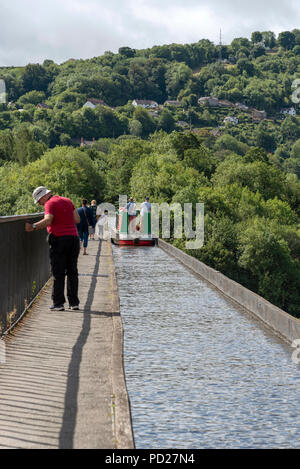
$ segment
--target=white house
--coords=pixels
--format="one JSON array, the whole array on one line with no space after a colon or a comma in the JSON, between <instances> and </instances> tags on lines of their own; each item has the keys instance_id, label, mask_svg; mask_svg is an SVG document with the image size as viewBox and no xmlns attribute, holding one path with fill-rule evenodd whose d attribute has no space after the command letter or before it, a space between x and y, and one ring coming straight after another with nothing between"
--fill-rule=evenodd
<instances>
[{"instance_id":1,"label":"white house","mask_svg":"<svg viewBox=\"0 0 300 469\"><path fill-rule=\"evenodd\" d=\"M158 108L158 103L154 101L150 100L140 100L136 99L132 101L132 105L135 107L141 106L140 107L153 109Z\"/></svg>"},{"instance_id":2,"label":"white house","mask_svg":"<svg viewBox=\"0 0 300 469\"><path fill-rule=\"evenodd\" d=\"M238 125L239 121L237 117L231 116L227 116L224 120L223 122L226 124Z\"/></svg>"},{"instance_id":3,"label":"white house","mask_svg":"<svg viewBox=\"0 0 300 469\"><path fill-rule=\"evenodd\" d=\"M85 104L84 103L83 107L88 107L93 109L98 105L108 106L107 105L103 100L101 100L94 98L89 98Z\"/></svg>"},{"instance_id":4,"label":"white house","mask_svg":"<svg viewBox=\"0 0 300 469\"><path fill-rule=\"evenodd\" d=\"M297 113L295 108L293 107L289 108L285 108L281 109L280 113L284 115L287 115L296 116Z\"/></svg>"}]
</instances>

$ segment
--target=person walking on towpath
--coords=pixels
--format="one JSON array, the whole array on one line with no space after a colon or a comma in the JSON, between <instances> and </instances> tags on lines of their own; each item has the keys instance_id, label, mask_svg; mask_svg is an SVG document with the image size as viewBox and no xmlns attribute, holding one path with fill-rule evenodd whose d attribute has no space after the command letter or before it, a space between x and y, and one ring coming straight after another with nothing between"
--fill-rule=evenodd
<instances>
[{"instance_id":1,"label":"person walking on towpath","mask_svg":"<svg viewBox=\"0 0 300 469\"><path fill-rule=\"evenodd\" d=\"M91 210L87 205L87 199L82 199L82 206L78 209L78 213L80 217L80 221L77 227L78 232L81 244L82 245L83 243L83 255L87 255L87 254L86 250L88 245L89 231L89 227L94 227L92 214Z\"/></svg>"},{"instance_id":2,"label":"person walking on towpath","mask_svg":"<svg viewBox=\"0 0 300 469\"><path fill-rule=\"evenodd\" d=\"M90 239L94 239L95 232L95 228L97 221L97 204L96 200L92 200L91 202L90 209L92 214L92 218L93 224L91 229L90 238Z\"/></svg>"},{"instance_id":3,"label":"person walking on towpath","mask_svg":"<svg viewBox=\"0 0 300 469\"><path fill-rule=\"evenodd\" d=\"M47 228L51 269L54 281L53 280L52 296L53 304L49 310L64 311L65 298L64 293L65 277L67 274L67 295L70 309L79 310L78 285L78 273L77 264L80 246L76 224L80 222L80 218L76 209L70 199L54 195L45 186L40 186L35 189L33 193L33 198L36 204L44 206L45 211L44 218L40 221L34 224L26 223L25 230L30 232Z\"/></svg>"}]
</instances>

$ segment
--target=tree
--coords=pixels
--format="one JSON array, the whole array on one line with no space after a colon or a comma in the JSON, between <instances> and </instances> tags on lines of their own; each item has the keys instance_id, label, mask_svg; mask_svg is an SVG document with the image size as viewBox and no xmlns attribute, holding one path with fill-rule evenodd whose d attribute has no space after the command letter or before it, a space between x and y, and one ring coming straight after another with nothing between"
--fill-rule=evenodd
<instances>
[{"instance_id":1,"label":"tree","mask_svg":"<svg viewBox=\"0 0 300 469\"><path fill-rule=\"evenodd\" d=\"M292 147L291 153L291 157L296 158L298 158L300 163L300 139L298 139L294 144Z\"/></svg>"},{"instance_id":2,"label":"tree","mask_svg":"<svg viewBox=\"0 0 300 469\"><path fill-rule=\"evenodd\" d=\"M71 144L71 138L68 134L62 133L64 134L61 134L59 138L61 146L67 146Z\"/></svg>"},{"instance_id":3,"label":"tree","mask_svg":"<svg viewBox=\"0 0 300 469\"><path fill-rule=\"evenodd\" d=\"M238 155L243 155L247 152L249 148L246 144L239 141L234 137L228 134L224 134L219 138L218 139L215 145L215 149L218 150L228 150L237 154Z\"/></svg>"},{"instance_id":4,"label":"tree","mask_svg":"<svg viewBox=\"0 0 300 469\"><path fill-rule=\"evenodd\" d=\"M28 156L26 151L28 143L32 141L32 136L28 125L24 123L19 126L15 128L13 132L14 138L14 151L12 157L12 159L18 162L22 167L28 163Z\"/></svg>"},{"instance_id":5,"label":"tree","mask_svg":"<svg viewBox=\"0 0 300 469\"><path fill-rule=\"evenodd\" d=\"M140 121L135 119L131 119L129 123L129 128L130 134L135 136L137 137L141 136L143 131L143 127Z\"/></svg>"},{"instance_id":6,"label":"tree","mask_svg":"<svg viewBox=\"0 0 300 469\"><path fill-rule=\"evenodd\" d=\"M249 40L246 38L240 37L242 38L235 38L231 43L230 47L235 55L236 55L240 52L243 51L247 54L245 55L249 55L250 51L251 44Z\"/></svg>"},{"instance_id":7,"label":"tree","mask_svg":"<svg viewBox=\"0 0 300 469\"><path fill-rule=\"evenodd\" d=\"M167 132L171 132L174 130L175 124L175 120L172 115L172 114L169 110L165 109L164 109L159 118L158 123L159 128Z\"/></svg>"},{"instance_id":8,"label":"tree","mask_svg":"<svg viewBox=\"0 0 300 469\"><path fill-rule=\"evenodd\" d=\"M1 113L0 114L0 130L4 130L10 128L12 123L12 117L11 113L7 112L3 112Z\"/></svg>"},{"instance_id":9,"label":"tree","mask_svg":"<svg viewBox=\"0 0 300 469\"><path fill-rule=\"evenodd\" d=\"M153 133L155 129L155 125L154 121L148 111L146 110L141 107L137 107L134 112L134 119L140 122L142 126L142 134L143 136L147 136L152 133Z\"/></svg>"},{"instance_id":10,"label":"tree","mask_svg":"<svg viewBox=\"0 0 300 469\"><path fill-rule=\"evenodd\" d=\"M292 32L294 34L296 43L298 45L300 45L300 29L293 29Z\"/></svg>"},{"instance_id":11,"label":"tree","mask_svg":"<svg viewBox=\"0 0 300 469\"><path fill-rule=\"evenodd\" d=\"M168 95L170 99L176 99L179 92L188 82L192 74L192 70L188 66L183 63L179 63L175 62L168 67L166 74L166 88Z\"/></svg>"},{"instance_id":12,"label":"tree","mask_svg":"<svg viewBox=\"0 0 300 469\"><path fill-rule=\"evenodd\" d=\"M47 149L47 145L45 143L37 142L33 140L29 142L28 142L26 147L27 159L27 163L34 161L40 158Z\"/></svg>"},{"instance_id":13,"label":"tree","mask_svg":"<svg viewBox=\"0 0 300 469\"><path fill-rule=\"evenodd\" d=\"M242 73L244 70L249 76L253 76L255 72L255 68L253 63L247 59L243 58L242 58L238 60L236 65L240 73Z\"/></svg>"},{"instance_id":14,"label":"tree","mask_svg":"<svg viewBox=\"0 0 300 469\"><path fill-rule=\"evenodd\" d=\"M131 58L135 56L136 54L136 50L129 47L121 47L120 49L119 47L118 53L123 56L127 58Z\"/></svg>"},{"instance_id":15,"label":"tree","mask_svg":"<svg viewBox=\"0 0 300 469\"><path fill-rule=\"evenodd\" d=\"M210 150L205 147L204 145L200 145L200 147L196 149L189 149L185 150L183 162L187 167L191 167L195 169L200 173L204 173L205 176L210 177L213 172L215 168L215 162L212 154Z\"/></svg>"},{"instance_id":16,"label":"tree","mask_svg":"<svg viewBox=\"0 0 300 469\"><path fill-rule=\"evenodd\" d=\"M259 44L258 44L254 46L252 50L252 55L255 59L256 58L260 57L266 54L266 52L265 47Z\"/></svg>"},{"instance_id":17,"label":"tree","mask_svg":"<svg viewBox=\"0 0 300 469\"><path fill-rule=\"evenodd\" d=\"M298 313L300 300L299 292L300 282L300 273L299 266L292 260L289 248L283 237L273 224L267 223L265 219L256 218L248 223L239 233L239 244L238 248L239 254L238 265L249 272L255 280L258 294L262 296L274 304L288 311L294 312Z\"/></svg>"},{"instance_id":18,"label":"tree","mask_svg":"<svg viewBox=\"0 0 300 469\"><path fill-rule=\"evenodd\" d=\"M122 141L122 144L117 144L111 145L111 150L107 158L109 168L106 175L106 200L114 203L117 202L120 194L130 195L131 191L130 186L130 181L135 164L140 160L150 153L150 143L138 138L133 139Z\"/></svg>"},{"instance_id":19,"label":"tree","mask_svg":"<svg viewBox=\"0 0 300 469\"><path fill-rule=\"evenodd\" d=\"M276 196L274 199L270 199L262 203L264 211L264 216L268 218L274 222L275 220L280 226L287 225L294 225L297 220L297 216L288 203L289 202L279 200Z\"/></svg>"},{"instance_id":20,"label":"tree","mask_svg":"<svg viewBox=\"0 0 300 469\"><path fill-rule=\"evenodd\" d=\"M298 158L287 158L283 163L283 168L287 173L291 173L297 175L298 178L300 178L300 159Z\"/></svg>"},{"instance_id":21,"label":"tree","mask_svg":"<svg viewBox=\"0 0 300 469\"><path fill-rule=\"evenodd\" d=\"M224 214L221 217L215 217L208 214L205 218L205 242L203 247L198 251L190 251L189 254L197 258L206 264L235 280L241 282L240 270L237 265L237 227L232 223L232 219Z\"/></svg>"},{"instance_id":22,"label":"tree","mask_svg":"<svg viewBox=\"0 0 300 469\"><path fill-rule=\"evenodd\" d=\"M14 147L14 140L13 135L11 131L7 129L7 130L0 131L0 160L10 160L12 156Z\"/></svg>"},{"instance_id":23,"label":"tree","mask_svg":"<svg viewBox=\"0 0 300 469\"><path fill-rule=\"evenodd\" d=\"M29 64L24 69L22 78L23 84L24 89L26 92L34 90L41 91L46 91L49 80L46 70L41 65L37 64Z\"/></svg>"},{"instance_id":24,"label":"tree","mask_svg":"<svg viewBox=\"0 0 300 469\"><path fill-rule=\"evenodd\" d=\"M125 130L123 123L117 114L113 112L113 110L105 106L100 105L95 108L95 113L98 118L98 133L97 131L98 136L103 138L106 137L110 137L114 138L119 136L123 134Z\"/></svg>"},{"instance_id":25,"label":"tree","mask_svg":"<svg viewBox=\"0 0 300 469\"><path fill-rule=\"evenodd\" d=\"M32 213L36 212L36 206L34 205L30 191L28 192L31 210L27 210L27 205L22 198L22 196L26 190L28 182L23 175L23 168L16 163L7 162L2 166L0 166L0 216L14 215L18 213ZM23 211L17 212L16 207L21 199Z\"/></svg>"},{"instance_id":26,"label":"tree","mask_svg":"<svg viewBox=\"0 0 300 469\"><path fill-rule=\"evenodd\" d=\"M300 54L300 45L297 45L293 48L293 52L295 56L299 56Z\"/></svg>"},{"instance_id":27,"label":"tree","mask_svg":"<svg viewBox=\"0 0 300 469\"><path fill-rule=\"evenodd\" d=\"M266 152L266 151L261 148L254 148L256 147L249 149L245 155L245 162L249 163L257 161L259 161L267 163L268 161L268 156Z\"/></svg>"},{"instance_id":28,"label":"tree","mask_svg":"<svg viewBox=\"0 0 300 469\"><path fill-rule=\"evenodd\" d=\"M284 120L281 125L280 132L281 130L281 135L286 139L291 140L295 140L300 137L300 127L297 118L296 118L292 116L287 116Z\"/></svg>"},{"instance_id":29,"label":"tree","mask_svg":"<svg viewBox=\"0 0 300 469\"><path fill-rule=\"evenodd\" d=\"M285 32L281 32L278 37L278 43L283 49L290 50L296 45L296 40L295 36L292 32L286 31Z\"/></svg>"},{"instance_id":30,"label":"tree","mask_svg":"<svg viewBox=\"0 0 300 469\"><path fill-rule=\"evenodd\" d=\"M186 95L182 98L181 103L181 104L184 108L188 108L189 106L193 106L193 107L197 106L198 102L197 95L192 93L188 95L184 93Z\"/></svg>"},{"instance_id":31,"label":"tree","mask_svg":"<svg viewBox=\"0 0 300 469\"><path fill-rule=\"evenodd\" d=\"M285 91L283 84L279 83L273 79L264 79L256 77L252 77L244 89L244 95L246 99L247 104L256 108L272 112L272 110L277 109L283 106L284 102Z\"/></svg>"},{"instance_id":32,"label":"tree","mask_svg":"<svg viewBox=\"0 0 300 469\"><path fill-rule=\"evenodd\" d=\"M260 161L256 161L252 163L244 163L242 157L227 157L226 160L218 165L212 179L213 183L221 187L236 183L243 187L247 187L254 193L258 191L265 200L276 197L282 198L286 192L285 185L284 174L279 169Z\"/></svg>"},{"instance_id":33,"label":"tree","mask_svg":"<svg viewBox=\"0 0 300 469\"><path fill-rule=\"evenodd\" d=\"M263 128L258 128L256 136L256 145L261 148L265 149L268 152L274 152L276 149L276 140L273 134L271 133L267 130Z\"/></svg>"},{"instance_id":34,"label":"tree","mask_svg":"<svg viewBox=\"0 0 300 469\"><path fill-rule=\"evenodd\" d=\"M31 104L36 105L44 101L45 97L45 93L41 91L40 91L32 90L34 91L30 91L20 97L17 103L18 106L22 107L26 104Z\"/></svg>"},{"instance_id":35,"label":"tree","mask_svg":"<svg viewBox=\"0 0 300 469\"><path fill-rule=\"evenodd\" d=\"M263 36L261 32L257 31L256 31L252 33L251 37L251 41L254 45L255 44L262 42L263 38Z\"/></svg>"},{"instance_id":36,"label":"tree","mask_svg":"<svg viewBox=\"0 0 300 469\"><path fill-rule=\"evenodd\" d=\"M183 159L184 158L184 154L187 149L192 149L192 148L196 149L199 148L200 144L197 138L194 134L190 132L186 133L181 132L177 132L173 131L170 137L170 139L171 143L179 159Z\"/></svg>"},{"instance_id":37,"label":"tree","mask_svg":"<svg viewBox=\"0 0 300 469\"><path fill-rule=\"evenodd\" d=\"M94 163L84 151L70 147L63 147L57 146L56 148L49 150L38 160L28 165L24 169L24 174L28 180L27 187L31 190L35 187L39 186L42 182L45 186L50 187L53 192L71 198L73 202L79 205L82 197L84 196L88 199L95 199L102 200L104 195L104 182L103 175L98 172Z\"/></svg>"},{"instance_id":38,"label":"tree","mask_svg":"<svg viewBox=\"0 0 300 469\"><path fill-rule=\"evenodd\" d=\"M264 31L266 32L262 32L262 37L265 47L272 49L276 46L276 38L274 32L270 31Z\"/></svg>"},{"instance_id":39,"label":"tree","mask_svg":"<svg viewBox=\"0 0 300 469\"><path fill-rule=\"evenodd\" d=\"M56 107L61 107L72 104L73 106L69 108L72 111L76 109L78 109L83 106L83 105L86 101L85 95L75 92L68 90L67 90L56 96L55 101L56 103ZM58 106L61 105L63 106Z\"/></svg>"}]
</instances>

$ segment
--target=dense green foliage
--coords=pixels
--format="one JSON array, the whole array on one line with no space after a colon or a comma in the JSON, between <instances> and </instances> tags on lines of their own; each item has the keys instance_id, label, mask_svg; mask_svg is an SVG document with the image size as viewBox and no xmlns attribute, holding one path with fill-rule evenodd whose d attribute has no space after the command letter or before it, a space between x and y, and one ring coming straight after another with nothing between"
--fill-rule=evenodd
<instances>
[{"instance_id":1,"label":"dense green foliage","mask_svg":"<svg viewBox=\"0 0 300 469\"><path fill-rule=\"evenodd\" d=\"M190 45L172 44L139 51L123 46L117 55L109 52L89 60L71 60L59 65L48 59L42 65L30 64L23 68L1 68L0 75L6 83L9 105L0 104L0 215L29 213L36 211L31 194L36 185L47 185L52 191L69 197L79 206L81 197L117 203L119 194L133 195L140 202L147 194L152 201L172 203L205 202L205 243L202 249L188 252L296 316L300 318L300 207L300 117L280 114L281 107L298 107L291 102L293 81L300 75L300 30L280 34L278 38L271 32L253 32L251 39L237 38L228 46L222 46L220 62L218 47L205 39ZM212 96L233 103L227 107L213 107L208 104L197 104L201 96ZM154 112L131 105L134 99L156 100L160 106ZM236 102L267 112L268 119L254 120L249 109L234 106ZM82 106L90 98L104 100L94 109ZM237 117L238 124L223 124L226 116ZM171 239L179 247L185 250L185 240ZM81 137L89 141L89 145L79 147ZM181 101L176 104L163 104L167 99Z\"/></svg>"}]
</instances>

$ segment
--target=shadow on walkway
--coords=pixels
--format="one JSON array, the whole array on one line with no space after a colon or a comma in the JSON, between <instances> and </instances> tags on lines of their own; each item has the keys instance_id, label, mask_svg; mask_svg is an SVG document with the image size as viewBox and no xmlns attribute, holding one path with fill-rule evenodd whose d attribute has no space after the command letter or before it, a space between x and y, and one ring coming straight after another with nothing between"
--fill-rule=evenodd
<instances>
[{"instance_id":1,"label":"shadow on walkway","mask_svg":"<svg viewBox=\"0 0 300 469\"><path fill-rule=\"evenodd\" d=\"M91 315L93 312L91 309L94 297L95 290L97 282L97 275L99 271L102 241L100 241L96 256L94 272L91 278L91 282L87 297L87 299L83 309L84 313L84 317L81 332L72 351L72 356L68 370L68 374L67 387L65 397L65 408L63 418L63 422L59 437L59 449L73 449L74 438L78 405L79 380L80 370L80 366L82 358L83 349L87 341L90 332L91 324ZM109 314L97 312L96 314Z\"/></svg>"}]
</instances>

